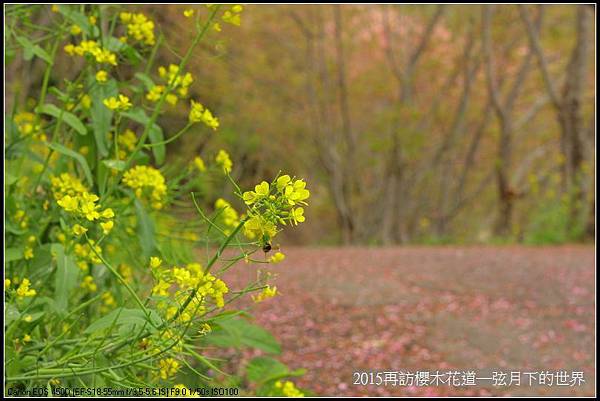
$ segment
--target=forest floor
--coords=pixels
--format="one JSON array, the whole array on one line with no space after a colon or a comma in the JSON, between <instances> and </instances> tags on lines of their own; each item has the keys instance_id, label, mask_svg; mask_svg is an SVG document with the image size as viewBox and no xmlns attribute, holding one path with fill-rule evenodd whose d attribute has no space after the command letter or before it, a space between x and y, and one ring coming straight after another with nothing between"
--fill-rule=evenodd
<instances>
[{"instance_id":1,"label":"forest floor","mask_svg":"<svg viewBox=\"0 0 600 401\"><path fill-rule=\"evenodd\" d=\"M595 262L593 246L561 246L555 247L491 246L449 247L348 248L285 248L286 260L279 265L269 265L268 269L277 275L274 282L282 296L256 305L252 313L259 323L271 331L282 344L284 350L280 359L293 369L306 368L307 374L295 380L299 386L310 389L317 395L339 396L390 395L595 395ZM491 380L477 380L478 386L438 384L433 386L397 385L355 385L353 372L374 372L399 371L411 373L422 371L445 373L449 371L475 371L478 378L492 377L493 371L507 373L509 383L511 370L521 372L521 385L493 386ZM571 377L572 372L583 371L585 384L572 386L559 386L555 379L550 386L548 372L554 373L563 370ZM529 386L530 375L524 372L543 372L532 377L546 377L546 384ZM245 281L256 276L253 270L230 279Z\"/></svg>"}]
</instances>

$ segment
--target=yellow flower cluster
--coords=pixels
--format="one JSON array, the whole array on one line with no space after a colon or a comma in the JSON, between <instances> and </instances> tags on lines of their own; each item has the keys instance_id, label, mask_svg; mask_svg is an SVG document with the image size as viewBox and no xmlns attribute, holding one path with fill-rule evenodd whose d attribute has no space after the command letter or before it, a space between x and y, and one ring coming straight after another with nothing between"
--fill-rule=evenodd
<instances>
[{"instance_id":1,"label":"yellow flower cluster","mask_svg":"<svg viewBox=\"0 0 600 401\"><path fill-rule=\"evenodd\" d=\"M91 222L100 218L108 220L101 223L102 228L106 233L112 229L113 223L111 219L115 216L112 208L107 208L101 211L100 206L95 203L100 199L97 195L87 192L87 188L83 185L79 179L67 173L63 173L58 177L51 177L51 184L53 193L58 205L66 211L85 218ZM77 235L81 235L85 232L82 227L74 227L73 232Z\"/></svg>"},{"instance_id":2,"label":"yellow flower cluster","mask_svg":"<svg viewBox=\"0 0 600 401\"><path fill-rule=\"evenodd\" d=\"M154 26L155 26L153 21L147 18L144 14L140 13L134 14L136 13L120 12L120 18L122 23L127 25L127 35L134 38L136 40L150 46L155 44Z\"/></svg>"},{"instance_id":3,"label":"yellow flower cluster","mask_svg":"<svg viewBox=\"0 0 600 401\"><path fill-rule=\"evenodd\" d=\"M25 278L21 281L21 282L19 286L16 291L18 297L22 298L27 297L31 297L35 296L37 292L36 291L35 289L31 289L30 286L31 284L29 279Z\"/></svg>"},{"instance_id":4,"label":"yellow flower cluster","mask_svg":"<svg viewBox=\"0 0 600 401\"><path fill-rule=\"evenodd\" d=\"M88 275L89 276L85 276L80 286L81 288L85 289L90 292L96 292L97 290L97 286L92 276Z\"/></svg>"},{"instance_id":5,"label":"yellow flower cluster","mask_svg":"<svg viewBox=\"0 0 600 401\"><path fill-rule=\"evenodd\" d=\"M159 361L159 367L160 377L164 380L166 380L173 376L178 372L180 365L175 359L171 358L167 358Z\"/></svg>"},{"instance_id":6,"label":"yellow flower cluster","mask_svg":"<svg viewBox=\"0 0 600 401\"><path fill-rule=\"evenodd\" d=\"M264 217L260 215L257 215L250 217L244 226L244 234L250 239L254 239L258 238L267 242L276 235L278 231L276 224L268 220Z\"/></svg>"},{"instance_id":7,"label":"yellow flower cluster","mask_svg":"<svg viewBox=\"0 0 600 401\"><path fill-rule=\"evenodd\" d=\"M189 119L190 123L194 123L201 122L214 130L216 130L219 126L219 122L217 118L213 116L210 110L206 108L201 104L191 100L191 109L189 115Z\"/></svg>"},{"instance_id":8,"label":"yellow flower cluster","mask_svg":"<svg viewBox=\"0 0 600 401\"><path fill-rule=\"evenodd\" d=\"M293 382L289 381L281 382L283 381L278 380L275 384L276 389L280 389L284 396L289 397L304 397L304 393L299 390L294 384Z\"/></svg>"},{"instance_id":9,"label":"yellow flower cluster","mask_svg":"<svg viewBox=\"0 0 600 401\"><path fill-rule=\"evenodd\" d=\"M135 133L131 129L127 129L118 136L117 142L119 146L119 151L118 153L119 159L125 159L135 148L138 139Z\"/></svg>"},{"instance_id":10,"label":"yellow flower cluster","mask_svg":"<svg viewBox=\"0 0 600 401\"><path fill-rule=\"evenodd\" d=\"M29 218L26 215L25 211L20 209L19 209L15 212L14 216L14 220L18 223L20 227L24 229L28 227L28 222Z\"/></svg>"},{"instance_id":11,"label":"yellow flower cluster","mask_svg":"<svg viewBox=\"0 0 600 401\"><path fill-rule=\"evenodd\" d=\"M47 140L46 134L42 131L40 124L36 124L36 119L34 114L29 112L22 112L15 115L13 119L18 131L23 135L32 135L34 139L37 139L43 141Z\"/></svg>"},{"instance_id":12,"label":"yellow flower cluster","mask_svg":"<svg viewBox=\"0 0 600 401\"><path fill-rule=\"evenodd\" d=\"M129 98L123 94L119 94L118 97L110 97L102 101L104 105L111 110L116 111L125 111L129 109L132 105Z\"/></svg>"},{"instance_id":13,"label":"yellow flower cluster","mask_svg":"<svg viewBox=\"0 0 600 401\"><path fill-rule=\"evenodd\" d=\"M254 191L243 192L242 199L250 208L248 212L249 218L244 227L244 232L248 238L253 239L258 237L264 244L276 235L278 224L286 225L288 221L295 225L305 221L304 208L297 205L305 205L310 193L306 188L306 182L300 179L293 179L288 175L283 175L270 184L264 181L254 187Z\"/></svg>"},{"instance_id":14,"label":"yellow flower cluster","mask_svg":"<svg viewBox=\"0 0 600 401\"><path fill-rule=\"evenodd\" d=\"M86 271L88 266L87 263L90 262L96 264L102 263L100 258L96 254L102 255L102 249L100 245L96 244L94 240L89 240L93 247L93 251L88 243L81 244L77 243L74 246L74 254L80 258L78 265L82 270Z\"/></svg>"},{"instance_id":15,"label":"yellow flower cluster","mask_svg":"<svg viewBox=\"0 0 600 401\"><path fill-rule=\"evenodd\" d=\"M227 174L231 172L233 164L228 153L225 150L221 149L218 153L215 159L216 162L218 166L220 166L223 170L225 174Z\"/></svg>"},{"instance_id":16,"label":"yellow flower cluster","mask_svg":"<svg viewBox=\"0 0 600 401\"><path fill-rule=\"evenodd\" d=\"M106 49L103 49L100 44L96 41L90 40L84 40L79 45L67 44L64 48L65 52L69 55L73 56L74 55L82 56L91 55L97 63L102 64L109 64L115 66L117 65L117 58L116 54Z\"/></svg>"},{"instance_id":17,"label":"yellow flower cluster","mask_svg":"<svg viewBox=\"0 0 600 401\"><path fill-rule=\"evenodd\" d=\"M151 88L151 90L146 94L146 99L153 102L157 102L160 98L165 89L165 85L156 85Z\"/></svg>"},{"instance_id":18,"label":"yellow flower cluster","mask_svg":"<svg viewBox=\"0 0 600 401\"><path fill-rule=\"evenodd\" d=\"M136 197L142 198L144 194L144 190L151 190L150 198L151 204L154 209L161 209L165 200L167 189L164 177L159 170L149 166L136 166L124 173L123 182L132 189L134 189Z\"/></svg>"},{"instance_id":19,"label":"yellow flower cluster","mask_svg":"<svg viewBox=\"0 0 600 401\"><path fill-rule=\"evenodd\" d=\"M161 66L158 69L159 76L165 81L166 85L156 85L152 87L146 97L149 101L155 102L159 100L163 93L167 88L171 91L175 92L168 93L165 98L167 102L174 106L178 101L180 96L182 99L188 95L189 89L194 80L192 74L188 72L184 74L179 72L179 66L172 64L167 67Z\"/></svg>"},{"instance_id":20,"label":"yellow flower cluster","mask_svg":"<svg viewBox=\"0 0 600 401\"><path fill-rule=\"evenodd\" d=\"M222 16L222 20L227 23L237 26L241 26L241 13L243 10L243 6L238 4L234 5L230 8L231 9L225 11Z\"/></svg>"},{"instance_id":21,"label":"yellow flower cluster","mask_svg":"<svg viewBox=\"0 0 600 401\"><path fill-rule=\"evenodd\" d=\"M225 227L224 231L227 235L240 223L239 216L236 210L232 207L230 203L220 197L215 203L215 208L219 213L219 219Z\"/></svg>"},{"instance_id":22,"label":"yellow flower cluster","mask_svg":"<svg viewBox=\"0 0 600 401\"><path fill-rule=\"evenodd\" d=\"M197 289L195 296L185 310L182 311L179 317L182 321L186 322L191 320L194 314L201 315L205 313L206 309L206 301L210 298L215 305L220 308L224 306L224 295L229 292L227 285L221 280L209 273L204 272L201 265L197 263L191 263L183 267L174 267L170 269L163 268L159 270L159 266L153 268L153 273L156 278L156 282L153 288L153 295L163 297L169 297L171 288L174 292L174 303L170 304L162 302L158 305L160 309L165 309L167 318L171 318L175 316L180 307L186 300L190 294L190 290Z\"/></svg>"},{"instance_id":23,"label":"yellow flower cluster","mask_svg":"<svg viewBox=\"0 0 600 401\"><path fill-rule=\"evenodd\" d=\"M270 287L268 284L267 287L263 289L263 291L256 296L252 296L252 298L255 303L259 303L267 299L273 298L274 297L278 294L277 289L276 287Z\"/></svg>"}]
</instances>

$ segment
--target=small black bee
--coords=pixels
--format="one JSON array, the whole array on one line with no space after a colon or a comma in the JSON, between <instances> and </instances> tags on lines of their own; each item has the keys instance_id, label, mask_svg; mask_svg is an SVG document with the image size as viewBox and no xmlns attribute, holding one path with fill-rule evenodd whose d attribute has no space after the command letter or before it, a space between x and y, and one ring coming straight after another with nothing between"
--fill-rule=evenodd
<instances>
[{"instance_id":1,"label":"small black bee","mask_svg":"<svg viewBox=\"0 0 600 401\"><path fill-rule=\"evenodd\" d=\"M262 249L264 253L267 253L271 251L272 249L272 245L268 242L267 242L263 245Z\"/></svg>"}]
</instances>

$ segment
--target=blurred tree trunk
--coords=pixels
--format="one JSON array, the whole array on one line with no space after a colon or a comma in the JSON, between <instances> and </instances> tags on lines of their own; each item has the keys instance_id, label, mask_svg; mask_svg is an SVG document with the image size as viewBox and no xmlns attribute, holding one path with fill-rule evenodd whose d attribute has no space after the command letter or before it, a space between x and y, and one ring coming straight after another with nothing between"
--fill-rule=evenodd
<instances>
[{"instance_id":1,"label":"blurred tree trunk","mask_svg":"<svg viewBox=\"0 0 600 401\"><path fill-rule=\"evenodd\" d=\"M325 44L325 33L321 6L309 9L311 25L315 27L312 31L309 26L297 12L290 12L291 19L296 23L304 37L306 45L306 60L307 68L306 91L314 133L313 137L319 159L325 170L327 177L328 188L332 198L343 243L350 244L355 240L355 216L350 206L353 183L356 178L351 169L355 161L355 156L343 155L346 151L355 154L355 140L351 129L348 105L344 57L342 41L341 11L335 7L336 21L336 32L335 36L337 63L337 86L332 82L327 64ZM342 121L342 130L338 129L330 116L334 114L331 106L335 102L327 96L333 93L337 93L340 106Z\"/></svg>"},{"instance_id":2,"label":"blurred tree trunk","mask_svg":"<svg viewBox=\"0 0 600 401\"><path fill-rule=\"evenodd\" d=\"M584 143L585 129L583 119L582 105L584 101L584 89L586 70L586 57L589 47L590 26L585 5L578 5L576 15L576 42L566 69L566 78L561 94L557 89L555 83L549 75L548 64L539 40L538 34L530 21L526 7L521 4L520 9L521 17L525 25L530 44L534 50L546 89L554 107L561 131L560 142L563 156L562 169L562 175L563 191L569 195L569 231L579 227L585 217L585 184L582 174L582 165L585 159Z\"/></svg>"},{"instance_id":3,"label":"blurred tree trunk","mask_svg":"<svg viewBox=\"0 0 600 401\"><path fill-rule=\"evenodd\" d=\"M428 23L424 32L416 46L412 51L405 63L401 66L396 59L393 44L393 37L390 27L390 15L389 6L384 6L383 15L385 42L387 60L397 84L397 107L398 111L394 116L391 126L391 144L386 162L383 195L385 200L382 210L382 218L380 238L384 244L397 243L404 243L410 240L410 228L405 220L405 208L399 196L407 191L404 171L406 163L404 154L399 136L399 129L404 122L400 120L400 110L411 105L413 101L414 87L414 77L417 65L432 36L434 30L444 11L444 5L439 5Z\"/></svg>"},{"instance_id":4,"label":"blurred tree trunk","mask_svg":"<svg viewBox=\"0 0 600 401\"><path fill-rule=\"evenodd\" d=\"M486 69L486 75L488 91L500 126L500 133L497 157L495 165L499 207L497 220L494 229L495 234L504 237L512 234L512 220L515 201L519 195L511 183L510 174L513 162L514 106L529 72L533 51L530 45L512 84L503 101L501 97L500 88L498 87L494 63L491 36L491 21L493 10L493 5L483 6L482 23L483 46ZM539 30L542 17L541 11L534 29Z\"/></svg>"}]
</instances>

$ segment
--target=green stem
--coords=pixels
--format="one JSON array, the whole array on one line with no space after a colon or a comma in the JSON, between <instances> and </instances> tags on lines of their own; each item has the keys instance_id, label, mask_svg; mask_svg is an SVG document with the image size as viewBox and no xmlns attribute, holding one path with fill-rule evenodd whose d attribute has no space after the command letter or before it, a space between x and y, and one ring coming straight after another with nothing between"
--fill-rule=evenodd
<instances>
[{"instance_id":1,"label":"green stem","mask_svg":"<svg viewBox=\"0 0 600 401\"><path fill-rule=\"evenodd\" d=\"M173 136L161 142L154 143L150 144L145 144L144 147L147 148L151 148L156 146L165 145L173 141L186 132L193 124L194 123L188 122L180 131Z\"/></svg>"},{"instance_id":2,"label":"green stem","mask_svg":"<svg viewBox=\"0 0 600 401\"><path fill-rule=\"evenodd\" d=\"M129 285L126 281L114 268L110 263L103 258L101 254L97 252L93 245L88 238L87 234L85 234L86 240L89 246L92 251L102 262L121 283L125 286L127 290L147 316L149 322L152 324L150 317L150 313L143 303L132 288Z\"/></svg>"}]
</instances>

